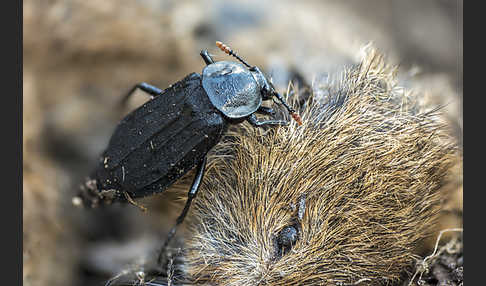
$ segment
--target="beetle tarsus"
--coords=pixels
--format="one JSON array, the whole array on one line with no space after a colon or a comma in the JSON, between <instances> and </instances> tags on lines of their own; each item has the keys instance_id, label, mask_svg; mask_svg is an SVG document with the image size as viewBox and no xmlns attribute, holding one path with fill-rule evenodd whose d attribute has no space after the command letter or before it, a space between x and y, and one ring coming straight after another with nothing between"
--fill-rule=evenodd
<instances>
[{"instance_id":1,"label":"beetle tarsus","mask_svg":"<svg viewBox=\"0 0 486 286\"><path fill-rule=\"evenodd\" d=\"M280 120L270 120L258 121L255 115L253 114L252 113L247 119L250 124L256 127L260 127L272 125L277 125L284 126L289 125L289 122L288 121Z\"/></svg>"},{"instance_id":2,"label":"beetle tarsus","mask_svg":"<svg viewBox=\"0 0 486 286\"><path fill-rule=\"evenodd\" d=\"M273 116L277 113L273 110L275 109L269 108L271 107L260 106L256 112L260 113L261 114Z\"/></svg>"}]
</instances>

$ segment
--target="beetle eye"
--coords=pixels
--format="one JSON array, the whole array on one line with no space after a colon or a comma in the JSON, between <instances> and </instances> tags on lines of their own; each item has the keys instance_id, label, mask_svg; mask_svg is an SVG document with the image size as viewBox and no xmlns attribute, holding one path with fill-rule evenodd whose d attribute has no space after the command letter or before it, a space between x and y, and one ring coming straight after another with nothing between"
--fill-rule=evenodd
<instances>
[{"instance_id":1,"label":"beetle eye","mask_svg":"<svg viewBox=\"0 0 486 286\"><path fill-rule=\"evenodd\" d=\"M267 89L263 89L261 90L262 100L268 100L273 98L272 92L271 94Z\"/></svg>"},{"instance_id":2,"label":"beetle eye","mask_svg":"<svg viewBox=\"0 0 486 286\"><path fill-rule=\"evenodd\" d=\"M299 237L298 229L294 226L288 226L284 228L283 228L277 236L276 240L277 252L277 256L281 256L285 254L294 246L297 241Z\"/></svg>"}]
</instances>

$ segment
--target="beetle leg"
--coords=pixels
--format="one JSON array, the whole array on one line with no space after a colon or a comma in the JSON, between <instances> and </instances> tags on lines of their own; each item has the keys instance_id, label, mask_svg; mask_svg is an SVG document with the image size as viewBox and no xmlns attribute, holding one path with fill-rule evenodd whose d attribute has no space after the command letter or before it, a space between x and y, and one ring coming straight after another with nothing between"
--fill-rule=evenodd
<instances>
[{"instance_id":1,"label":"beetle leg","mask_svg":"<svg viewBox=\"0 0 486 286\"><path fill-rule=\"evenodd\" d=\"M124 195L126 200L131 204L139 208L141 211L146 212L147 210L147 208L140 204L136 202L132 199L128 193L128 192L124 191L126 192L123 192Z\"/></svg>"},{"instance_id":2,"label":"beetle leg","mask_svg":"<svg viewBox=\"0 0 486 286\"><path fill-rule=\"evenodd\" d=\"M289 123L288 121L280 120L270 120L258 121L255 115L253 114L251 114L247 119L249 123L256 127L260 127L270 125L288 125Z\"/></svg>"},{"instance_id":3,"label":"beetle leg","mask_svg":"<svg viewBox=\"0 0 486 286\"><path fill-rule=\"evenodd\" d=\"M163 90L144 82L141 82L132 87L127 94L125 94L120 102L120 106L125 106L128 101L128 100L135 91L137 89L139 89L149 94L153 97L159 95L163 93Z\"/></svg>"},{"instance_id":4,"label":"beetle leg","mask_svg":"<svg viewBox=\"0 0 486 286\"><path fill-rule=\"evenodd\" d=\"M196 196L200 186L203 177L206 164L206 157L198 164L197 168L196 175L193 181L187 197L186 203L182 212L179 216L176 221L176 225L168 232L167 238L159 253L158 261L159 266L162 262L163 254L170 241L174 236L176 232L177 227L184 221L185 216L186 216L191 205L192 201Z\"/></svg>"},{"instance_id":5,"label":"beetle leg","mask_svg":"<svg viewBox=\"0 0 486 286\"><path fill-rule=\"evenodd\" d=\"M256 112L261 114L273 116L276 114L274 110L273 109L268 107L260 106Z\"/></svg>"},{"instance_id":6,"label":"beetle leg","mask_svg":"<svg viewBox=\"0 0 486 286\"><path fill-rule=\"evenodd\" d=\"M213 64L214 62L214 61L210 55L209 56L209 52L205 49L203 50L201 50L200 54L204 61L205 61L206 65Z\"/></svg>"}]
</instances>

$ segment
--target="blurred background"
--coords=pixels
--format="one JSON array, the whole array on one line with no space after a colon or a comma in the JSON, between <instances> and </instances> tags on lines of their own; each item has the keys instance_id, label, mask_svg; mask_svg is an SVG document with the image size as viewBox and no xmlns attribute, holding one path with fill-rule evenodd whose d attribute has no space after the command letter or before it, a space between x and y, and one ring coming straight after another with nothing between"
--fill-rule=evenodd
<instances>
[{"instance_id":1,"label":"blurred background","mask_svg":"<svg viewBox=\"0 0 486 286\"><path fill-rule=\"evenodd\" d=\"M145 81L163 89L192 72L200 72L204 66L198 52L206 47L219 60L229 60L214 44L217 39L226 43L251 64L259 66L271 76L277 87L284 91L293 75L298 74L315 88L329 76L358 61L361 48L370 42L384 53L390 61L400 65L399 79L402 86L422 92L427 102L436 105L444 104L444 117L450 125L452 134L462 147L463 26L463 0L402 0L256 1L233 1L101 0L24 0L23 5L23 236L24 285L102 285L104 281L159 246L178 212L177 194L167 192L142 202L150 211L144 214L132 206L114 206L108 209L88 211L73 209L71 200L79 185L91 171L117 123L127 111L115 108L122 95L138 82ZM462 210L462 169L458 169L456 200L448 208ZM147 99L138 93L132 108ZM461 224L457 217L452 217L451 225Z\"/></svg>"}]
</instances>

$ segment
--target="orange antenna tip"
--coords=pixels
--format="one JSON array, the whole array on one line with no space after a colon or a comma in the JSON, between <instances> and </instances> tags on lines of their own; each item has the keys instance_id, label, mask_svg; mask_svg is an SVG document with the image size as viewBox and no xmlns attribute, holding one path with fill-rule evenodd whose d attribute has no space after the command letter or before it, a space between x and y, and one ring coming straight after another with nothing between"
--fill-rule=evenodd
<instances>
[{"instance_id":1,"label":"orange antenna tip","mask_svg":"<svg viewBox=\"0 0 486 286\"><path fill-rule=\"evenodd\" d=\"M299 126L301 126L303 123L301 118L296 112L292 112L291 114L292 118L296 121Z\"/></svg>"},{"instance_id":2,"label":"orange antenna tip","mask_svg":"<svg viewBox=\"0 0 486 286\"><path fill-rule=\"evenodd\" d=\"M228 46L219 41L216 41L216 46L219 48L224 52L228 54L230 54L231 50Z\"/></svg>"},{"instance_id":3,"label":"orange antenna tip","mask_svg":"<svg viewBox=\"0 0 486 286\"><path fill-rule=\"evenodd\" d=\"M251 67L251 66L236 54L231 48L219 41L216 41L216 46L221 49L221 50L227 54L236 58L245 65L249 68Z\"/></svg>"}]
</instances>

